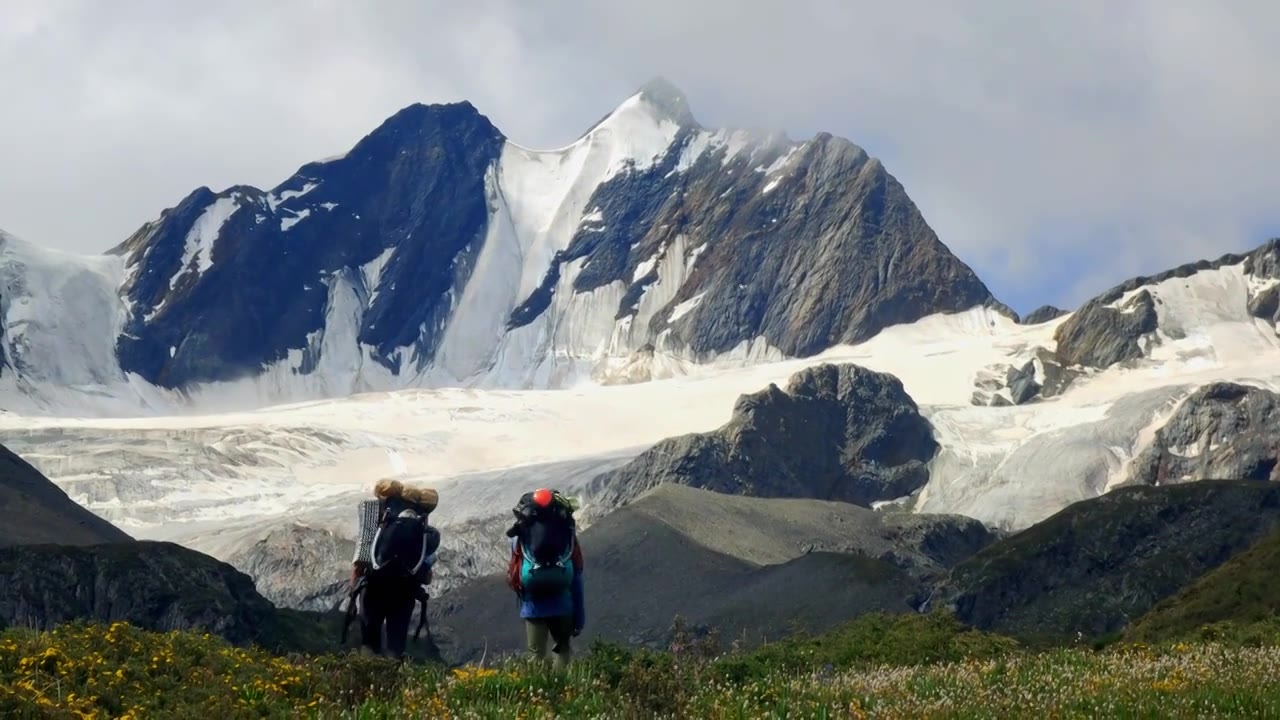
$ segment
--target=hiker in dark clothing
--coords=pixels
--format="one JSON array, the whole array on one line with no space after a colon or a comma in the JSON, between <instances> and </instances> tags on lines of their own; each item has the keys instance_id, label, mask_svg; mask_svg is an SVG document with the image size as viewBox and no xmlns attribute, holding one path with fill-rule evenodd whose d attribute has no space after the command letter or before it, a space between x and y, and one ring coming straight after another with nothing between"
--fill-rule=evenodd
<instances>
[{"instance_id":1,"label":"hiker in dark clothing","mask_svg":"<svg viewBox=\"0 0 1280 720\"><path fill-rule=\"evenodd\" d=\"M508 584L516 593L519 600L521 618L525 621L528 653L545 665L549 664L547 653L550 648L556 670L568 669L571 657L571 639L581 633L585 623L582 550L577 541L572 502L559 493L546 489L539 489L522 497L515 510L516 522L506 533L511 539L512 553L508 568Z\"/></svg>"},{"instance_id":2,"label":"hiker in dark clothing","mask_svg":"<svg viewBox=\"0 0 1280 720\"><path fill-rule=\"evenodd\" d=\"M426 617L426 585L431 582L431 568L435 561L440 538L439 532L428 524L427 517L438 505L438 495L435 490L407 487L397 480L384 480L375 485L375 499L361 502L359 510L360 527L351 578L351 596L361 625L362 651L368 654L386 654L403 660L415 603L420 605L424 625Z\"/></svg>"}]
</instances>

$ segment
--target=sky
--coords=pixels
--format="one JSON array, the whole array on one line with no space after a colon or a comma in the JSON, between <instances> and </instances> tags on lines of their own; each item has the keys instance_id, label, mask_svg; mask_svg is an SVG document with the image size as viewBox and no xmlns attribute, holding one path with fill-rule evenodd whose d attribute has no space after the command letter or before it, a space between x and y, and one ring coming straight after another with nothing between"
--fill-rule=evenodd
<instances>
[{"instance_id":1,"label":"sky","mask_svg":"<svg viewBox=\"0 0 1280 720\"><path fill-rule=\"evenodd\" d=\"M777 129L800 141L822 130L848 138L884 161L945 244L976 270L997 296L1022 313L1046 302L1069 308L1128 277L1254 247L1280 232L1280 78L1280 2L1245 0L1218 3L1177 0L1047 1L663 0L616 2L553 0L433 0L221 2L2 0L0 21L0 227L38 245L81 253L104 252L197 187L275 186L307 161L342 153L396 110L409 104L470 100L516 143L540 148L565 145L650 79L661 75L680 87L703 126Z\"/></svg>"}]
</instances>

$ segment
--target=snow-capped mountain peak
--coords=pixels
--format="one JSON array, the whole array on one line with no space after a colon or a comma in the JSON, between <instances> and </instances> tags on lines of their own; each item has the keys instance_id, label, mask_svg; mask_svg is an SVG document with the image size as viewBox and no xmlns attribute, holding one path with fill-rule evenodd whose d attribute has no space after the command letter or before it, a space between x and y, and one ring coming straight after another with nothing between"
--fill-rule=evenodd
<instances>
[{"instance_id":1,"label":"snow-capped mountain peak","mask_svg":"<svg viewBox=\"0 0 1280 720\"><path fill-rule=\"evenodd\" d=\"M240 185L218 193L200 187L110 252L120 265L118 281L93 293L118 297L124 320L92 329L115 352L94 395L137 400L141 393L257 405L404 387L449 386L560 388L583 382L631 382L677 374L707 362L739 364L813 354L841 342L864 339L893 324L994 303L985 286L939 242L896 180L855 144L823 134L799 144L780 134L703 128L695 121L684 92L659 78L645 85L567 147L536 151L510 141L470 103L410 106L394 114L342 156L308 164L270 191ZM19 392L25 397L53 397L37 383Z\"/></svg>"}]
</instances>

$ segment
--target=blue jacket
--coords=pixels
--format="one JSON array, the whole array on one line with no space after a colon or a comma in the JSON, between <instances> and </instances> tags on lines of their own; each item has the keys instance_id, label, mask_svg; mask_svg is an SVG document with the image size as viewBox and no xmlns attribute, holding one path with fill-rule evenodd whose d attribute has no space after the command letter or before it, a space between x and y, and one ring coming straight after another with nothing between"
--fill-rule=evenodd
<instances>
[{"instance_id":1,"label":"blue jacket","mask_svg":"<svg viewBox=\"0 0 1280 720\"><path fill-rule=\"evenodd\" d=\"M520 616L524 619L546 618L573 615L575 629L580 630L585 626L585 617L583 569L580 547L575 546L574 553L575 572L571 588L560 595L535 599L519 596ZM517 540L513 538L511 545L513 560L515 555Z\"/></svg>"}]
</instances>

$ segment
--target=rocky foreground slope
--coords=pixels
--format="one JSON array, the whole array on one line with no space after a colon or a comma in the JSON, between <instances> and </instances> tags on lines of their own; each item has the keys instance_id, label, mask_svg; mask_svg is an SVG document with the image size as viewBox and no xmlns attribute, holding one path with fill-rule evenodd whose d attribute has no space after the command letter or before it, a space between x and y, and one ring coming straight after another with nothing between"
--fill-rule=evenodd
<instances>
[{"instance_id":1,"label":"rocky foreground slope","mask_svg":"<svg viewBox=\"0 0 1280 720\"><path fill-rule=\"evenodd\" d=\"M846 503L801 499L760 499L718 493L665 483L603 518L582 533L588 620L583 642L597 637L626 643L661 644L677 614L698 627L716 627L723 637L751 645L805 627L818 632L867 611L911 612L921 578L931 578L991 542L994 537L978 523L963 518L881 513ZM516 650L523 645L523 630L515 613L514 599L497 568L433 601L436 626L442 628L442 647L450 657L477 657L487 647L490 653Z\"/></svg>"},{"instance_id":2,"label":"rocky foreground slope","mask_svg":"<svg viewBox=\"0 0 1280 720\"><path fill-rule=\"evenodd\" d=\"M1206 481L1165 487L1131 487L1075 505L1025 531L1001 539L968 529L954 518L936 520L929 540L906 541L894 528L903 516L863 510L843 503L734 497L670 484L660 486L595 525L583 535L589 631L583 635L627 643L661 644L676 614L701 631L716 630L723 639L747 645L803 628L816 632L868 612L901 613L947 609L974 627L1010 634L1031 642L1069 643L1115 633L1180 592L1280 528L1280 485L1253 481ZM433 612L447 642L446 656L461 658L518 650L524 638L501 575L477 578L436 602Z\"/></svg>"},{"instance_id":3,"label":"rocky foreground slope","mask_svg":"<svg viewBox=\"0 0 1280 720\"><path fill-rule=\"evenodd\" d=\"M1160 602L1280 528L1280 485L1271 482L1205 480L1164 487L1125 487L1093 500L1073 505L1041 523L985 549L954 567L926 607L946 607L975 627L1023 636L1060 640L1079 636L1093 637L1122 630Z\"/></svg>"},{"instance_id":4,"label":"rocky foreground slope","mask_svg":"<svg viewBox=\"0 0 1280 720\"><path fill-rule=\"evenodd\" d=\"M0 446L0 521L0 547L40 543L58 543L66 545L85 545L110 542L125 542L131 540L129 536L110 523L71 500L63 490L49 480L30 464L5 447Z\"/></svg>"}]
</instances>

